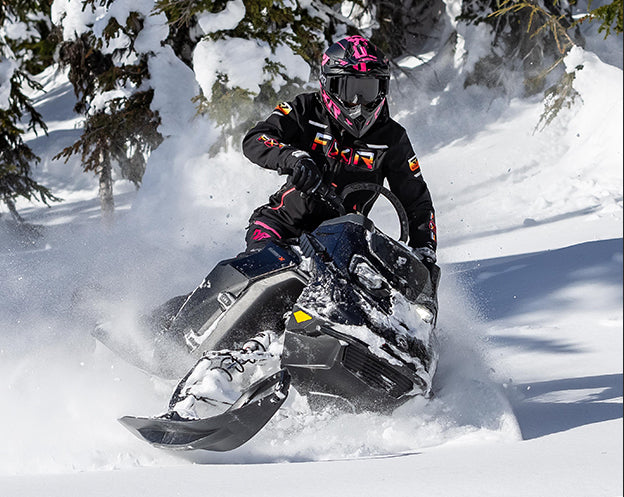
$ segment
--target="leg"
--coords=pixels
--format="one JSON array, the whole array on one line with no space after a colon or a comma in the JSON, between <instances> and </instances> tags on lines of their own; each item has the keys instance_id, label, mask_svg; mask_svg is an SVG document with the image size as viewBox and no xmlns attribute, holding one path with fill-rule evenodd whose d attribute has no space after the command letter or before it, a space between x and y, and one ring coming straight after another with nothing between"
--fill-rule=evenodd
<instances>
[{"instance_id":1,"label":"leg","mask_svg":"<svg viewBox=\"0 0 624 497\"><path fill-rule=\"evenodd\" d=\"M252 219L248 228L246 236L246 252L252 252L260 249L270 242L279 243L283 238L278 229L272 227L264 221L257 219L256 220Z\"/></svg>"},{"instance_id":2,"label":"leg","mask_svg":"<svg viewBox=\"0 0 624 497\"><path fill-rule=\"evenodd\" d=\"M177 387L170 401L168 414L180 419L198 419L217 415L227 410L252 383L278 371L280 367L280 360L283 342L274 332L265 330L246 342L240 350L231 350L207 351Z\"/></svg>"}]
</instances>

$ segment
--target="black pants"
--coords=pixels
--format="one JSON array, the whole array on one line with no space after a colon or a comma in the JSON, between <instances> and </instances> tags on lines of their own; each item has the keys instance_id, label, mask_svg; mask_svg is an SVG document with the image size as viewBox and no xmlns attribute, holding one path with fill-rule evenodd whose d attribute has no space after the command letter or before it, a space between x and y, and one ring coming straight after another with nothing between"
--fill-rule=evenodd
<instances>
[{"instance_id":1,"label":"black pants","mask_svg":"<svg viewBox=\"0 0 624 497\"><path fill-rule=\"evenodd\" d=\"M279 227L272 227L263 218L257 219L252 218L245 237L246 243L246 252L252 252L260 249L270 242L279 243L286 243L286 239L283 234L284 230ZM272 224L276 224L274 221Z\"/></svg>"}]
</instances>

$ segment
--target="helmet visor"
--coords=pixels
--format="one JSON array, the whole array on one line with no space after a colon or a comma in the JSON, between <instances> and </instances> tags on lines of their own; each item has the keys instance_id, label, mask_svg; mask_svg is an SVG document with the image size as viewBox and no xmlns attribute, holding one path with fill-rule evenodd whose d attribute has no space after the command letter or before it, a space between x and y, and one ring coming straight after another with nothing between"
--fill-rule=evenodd
<instances>
[{"instance_id":1,"label":"helmet visor","mask_svg":"<svg viewBox=\"0 0 624 497\"><path fill-rule=\"evenodd\" d=\"M329 84L329 88L330 92L341 100L346 106L361 104L366 106L375 103L386 95L388 87L388 80L384 78L359 77L353 76L343 76L330 77Z\"/></svg>"}]
</instances>

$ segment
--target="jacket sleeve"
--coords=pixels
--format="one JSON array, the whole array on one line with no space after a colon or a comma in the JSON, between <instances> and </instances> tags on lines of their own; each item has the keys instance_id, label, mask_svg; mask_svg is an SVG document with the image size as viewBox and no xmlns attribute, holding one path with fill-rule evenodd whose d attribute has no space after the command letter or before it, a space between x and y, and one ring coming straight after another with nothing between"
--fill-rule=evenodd
<instances>
[{"instance_id":1,"label":"jacket sleeve","mask_svg":"<svg viewBox=\"0 0 624 497\"><path fill-rule=\"evenodd\" d=\"M419 163L406 132L403 130L395 151L391 154L390 161L387 167L386 176L391 190L399 199L406 210L409 221L409 245L414 248L423 247L428 247L435 251L437 247L437 234L435 220L435 211L429 190L421 172Z\"/></svg>"},{"instance_id":2,"label":"jacket sleeve","mask_svg":"<svg viewBox=\"0 0 624 497\"><path fill-rule=\"evenodd\" d=\"M267 119L256 124L245 136L242 143L243 154L251 161L264 168L278 171L284 173L289 171L295 159L293 153L299 150L296 146L291 145L297 136L301 136L303 132L300 123L300 116L303 110L301 102L296 100L291 103L280 103Z\"/></svg>"}]
</instances>

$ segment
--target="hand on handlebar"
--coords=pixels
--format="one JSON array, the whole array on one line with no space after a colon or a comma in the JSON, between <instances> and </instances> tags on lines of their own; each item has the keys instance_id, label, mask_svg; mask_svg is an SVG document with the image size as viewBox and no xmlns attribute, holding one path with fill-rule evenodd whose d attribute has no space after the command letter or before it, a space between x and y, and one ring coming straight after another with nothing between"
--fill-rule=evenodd
<instances>
[{"instance_id":1,"label":"hand on handlebar","mask_svg":"<svg viewBox=\"0 0 624 497\"><path fill-rule=\"evenodd\" d=\"M428 247L420 247L416 248L412 248L412 252L423 262L428 263L436 263L437 259L436 252L432 248Z\"/></svg>"},{"instance_id":2,"label":"hand on handlebar","mask_svg":"<svg viewBox=\"0 0 624 497\"><path fill-rule=\"evenodd\" d=\"M295 163L292 171L290 180L297 190L307 195L312 194L319 186L322 181L322 177L319 169L315 162L310 157L303 157Z\"/></svg>"},{"instance_id":3,"label":"hand on handlebar","mask_svg":"<svg viewBox=\"0 0 624 497\"><path fill-rule=\"evenodd\" d=\"M312 158L305 152L297 150L287 159L287 166L281 170L290 175L290 180L294 187L303 194L310 195L318 188L322 181L322 174L319 168Z\"/></svg>"}]
</instances>

